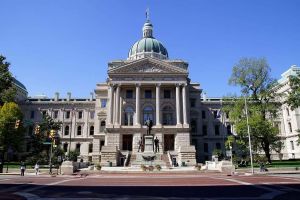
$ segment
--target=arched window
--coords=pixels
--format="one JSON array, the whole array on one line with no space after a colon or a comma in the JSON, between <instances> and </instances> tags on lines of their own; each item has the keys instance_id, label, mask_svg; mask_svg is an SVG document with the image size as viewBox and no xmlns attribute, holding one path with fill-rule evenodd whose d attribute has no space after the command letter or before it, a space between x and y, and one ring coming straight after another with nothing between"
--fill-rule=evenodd
<instances>
[{"instance_id":1,"label":"arched window","mask_svg":"<svg viewBox=\"0 0 300 200\"><path fill-rule=\"evenodd\" d=\"M79 126L77 128L77 135L81 135L82 128L83 127Z\"/></svg>"},{"instance_id":2,"label":"arched window","mask_svg":"<svg viewBox=\"0 0 300 200\"><path fill-rule=\"evenodd\" d=\"M133 124L133 119L134 111L132 107L127 107L125 108L124 117L124 125L128 126L132 126Z\"/></svg>"},{"instance_id":3,"label":"arched window","mask_svg":"<svg viewBox=\"0 0 300 200\"><path fill-rule=\"evenodd\" d=\"M163 125L174 125L173 115L173 111L171 107L169 106L165 106L162 111L163 123Z\"/></svg>"},{"instance_id":4,"label":"arched window","mask_svg":"<svg viewBox=\"0 0 300 200\"><path fill-rule=\"evenodd\" d=\"M68 125L66 126L65 127L64 135L69 135L69 126Z\"/></svg>"},{"instance_id":5,"label":"arched window","mask_svg":"<svg viewBox=\"0 0 300 200\"><path fill-rule=\"evenodd\" d=\"M100 126L100 132L104 132L106 124L106 122L105 121L101 121Z\"/></svg>"},{"instance_id":6,"label":"arched window","mask_svg":"<svg viewBox=\"0 0 300 200\"><path fill-rule=\"evenodd\" d=\"M90 135L94 135L94 126L90 126L90 127L89 131Z\"/></svg>"},{"instance_id":7,"label":"arched window","mask_svg":"<svg viewBox=\"0 0 300 200\"><path fill-rule=\"evenodd\" d=\"M154 124L154 117L153 119L154 114L153 109L151 106L146 106L143 111L143 118L144 122L149 119L150 121L151 119Z\"/></svg>"}]
</instances>

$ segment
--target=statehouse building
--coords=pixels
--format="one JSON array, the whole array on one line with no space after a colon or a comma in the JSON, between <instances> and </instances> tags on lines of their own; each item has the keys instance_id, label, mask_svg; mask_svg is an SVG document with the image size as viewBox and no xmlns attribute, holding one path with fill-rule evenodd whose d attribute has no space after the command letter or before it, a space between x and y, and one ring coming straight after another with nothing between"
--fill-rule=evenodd
<instances>
[{"instance_id":1,"label":"statehouse building","mask_svg":"<svg viewBox=\"0 0 300 200\"><path fill-rule=\"evenodd\" d=\"M45 112L54 119L62 122L62 127L59 133L62 148L67 153L70 149L80 151L80 159L96 163L100 162L103 167L109 163L115 166L129 166L141 164L140 157L139 142L145 137L147 129L144 122L149 118L153 123L151 134L159 140L159 152L156 152L156 161L163 166L170 166L175 161L180 165L192 166L200 162L210 160L214 149L219 149L225 152L224 143L228 135L234 134L234 127L230 122L229 117L225 114L220 117L218 115L222 102L222 98L209 98L203 93L199 83L196 83L189 79L189 66L186 61L175 59L169 59L168 50L161 42L154 37L153 24L147 19L142 29L142 38L132 45L129 51L127 59L121 60L114 60L108 63L107 81L103 83L98 83L89 98L72 98L71 92L63 99L57 92L52 99L44 96L26 97L26 88L20 82L15 82L26 98L21 98L20 104L25 120L40 123ZM300 158L300 148L297 144L297 129L300 129L300 112L299 108L293 111L286 105L282 105L282 112L276 124L278 126L285 145L281 155L283 159ZM277 91L285 93L288 89L288 75L294 75L300 71L299 67L293 66L281 76L284 76L279 80L282 85ZM34 131L34 125L26 127L26 151L30 152L31 148L30 138ZM278 158L278 154L273 154L273 158Z\"/></svg>"}]
</instances>

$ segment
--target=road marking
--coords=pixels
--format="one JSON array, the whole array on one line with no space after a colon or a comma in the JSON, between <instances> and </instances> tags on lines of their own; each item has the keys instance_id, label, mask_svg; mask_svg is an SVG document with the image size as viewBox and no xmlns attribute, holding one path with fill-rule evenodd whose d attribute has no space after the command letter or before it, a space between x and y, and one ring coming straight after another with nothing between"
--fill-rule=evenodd
<instances>
[{"instance_id":1,"label":"road marking","mask_svg":"<svg viewBox=\"0 0 300 200\"><path fill-rule=\"evenodd\" d=\"M0 179L0 182L9 180L13 180L11 179Z\"/></svg>"},{"instance_id":2,"label":"road marking","mask_svg":"<svg viewBox=\"0 0 300 200\"><path fill-rule=\"evenodd\" d=\"M210 177L213 179L217 179L229 181L237 183L244 185L246 185L261 189L268 191L270 192L268 193L262 194L261 196L254 198L257 199L272 199L277 196L285 193L285 192L277 190L272 188L259 185L256 185L248 182L237 180L232 178L232 179L227 178L215 177Z\"/></svg>"},{"instance_id":3,"label":"road marking","mask_svg":"<svg viewBox=\"0 0 300 200\"><path fill-rule=\"evenodd\" d=\"M72 179L67 179L51 183L46 184L44 185L32 187L21 191L24 192L30 192L43 188L51 186L60 184L61 183L67 182L75 180L79 180L78 179L74 179L74 178ZM79 179L83 179L85 178L81 178Z\"/></svg>"}]
</instances>

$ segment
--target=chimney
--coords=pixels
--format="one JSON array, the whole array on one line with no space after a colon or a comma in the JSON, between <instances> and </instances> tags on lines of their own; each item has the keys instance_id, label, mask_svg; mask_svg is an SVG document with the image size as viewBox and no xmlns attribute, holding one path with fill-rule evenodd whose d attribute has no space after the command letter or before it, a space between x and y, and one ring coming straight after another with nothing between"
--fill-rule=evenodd
<instances>
[{"instance_id":1,"label":"chimney","mask_svg":"<svg viewBox=\"0 0 300 200\"><path fill-rule=\"evenodd\" d=\"M71 92L68 92L67 95L67 101L70 101L71 99Z\"/></svg>"},{"instance_id":2,"label":"chimney","mask_svg":"<svg viewBox=\"0 0 300 200\"><path fill-rule=\"evenodd\" d=\"M205 91L202 96L203 100L203 101L207 101L207 96Z\"/></svg>"},{"instance_id":3,"label":"chimney","mask_svg":"<svg viewBox=\"0 0 300 200\"><path fill-rule=\"evenodd\" d=\"M92 91L90 94L90 101L93 101L94 97L94 93Z\"/></svg>"},{"instance_id":4,"label":"chimney","mask_svg":"<svg viewBox=\"0 0 300 200\"><path fill-rule=\"evenodd\" d=\"M54 101L58 101L59 99L59 92L55 92L54 99Z\"/></svg>"}]
</instances>

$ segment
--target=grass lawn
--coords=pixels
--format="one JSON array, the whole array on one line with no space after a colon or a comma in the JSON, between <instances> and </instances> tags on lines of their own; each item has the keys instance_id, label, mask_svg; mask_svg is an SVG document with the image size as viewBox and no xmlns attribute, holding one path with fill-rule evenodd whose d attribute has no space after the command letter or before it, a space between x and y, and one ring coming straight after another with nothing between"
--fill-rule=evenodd
<instances>
[{"instance_id":1,"label":"grass lawn","mask_svg":"<svg viewBox=\"0 0 300 200\"><path fill-rule=\"evenodd\" d=\"M277 168L280 167L299 167L300 169L300 160L287 160L285 161L272 161L272 163L267 165L267 167L272 167L276 168L277 166Z\"/></svg>"}]
</instances>

